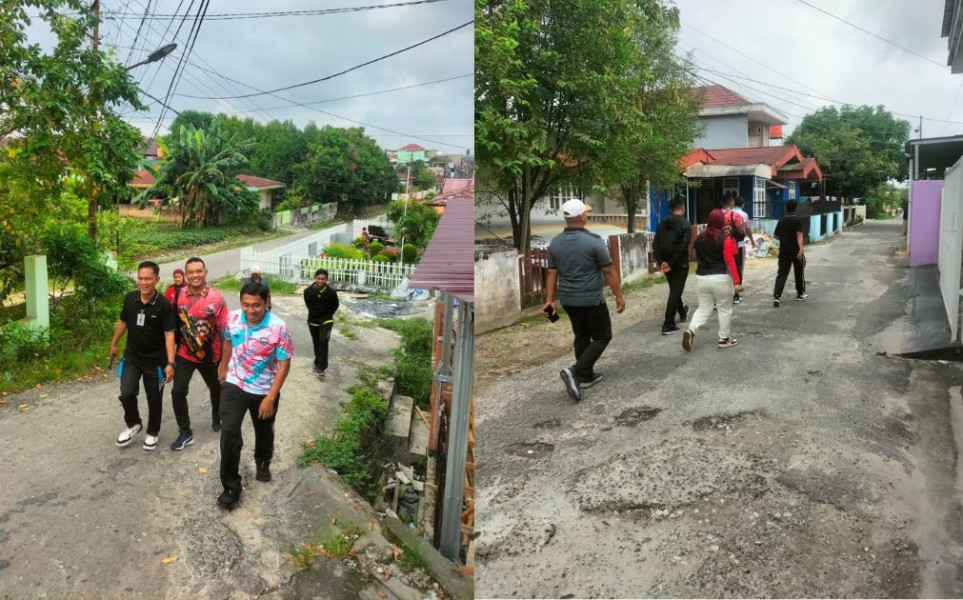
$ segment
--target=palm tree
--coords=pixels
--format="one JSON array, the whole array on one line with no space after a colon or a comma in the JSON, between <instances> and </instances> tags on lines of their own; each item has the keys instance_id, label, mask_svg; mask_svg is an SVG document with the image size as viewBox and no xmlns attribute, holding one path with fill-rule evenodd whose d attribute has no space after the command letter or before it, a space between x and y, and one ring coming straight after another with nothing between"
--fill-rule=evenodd
<instances>
[{"instance_id":1,"label":"palm tree","mask_svg":"<svg viewBox=\"0 0 963 600\"><path fill-rule=\"evenodd\" d=\"M249 161L245 155L253 145L253 140L237 143L220 137L215 130L206 131L188 123L181 126L165 140L158 140L163 153L162 163L155 184L144 194L151 194L161 191L166 192L167 202L178 205L181 213L181 227L201 227L219 224L224 214L234 211L241 212L253 208L250 204L258 202L235 178L240 167Z\"/></svg>"}]
</instances>

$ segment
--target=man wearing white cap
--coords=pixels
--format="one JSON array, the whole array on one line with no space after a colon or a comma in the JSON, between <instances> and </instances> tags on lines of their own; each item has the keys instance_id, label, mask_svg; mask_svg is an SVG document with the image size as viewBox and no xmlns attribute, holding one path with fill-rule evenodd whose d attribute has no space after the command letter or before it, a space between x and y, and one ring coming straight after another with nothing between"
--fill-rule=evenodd
<instances>
[{"instance_id":1,"label":"man wearing white cap","mask_svg":"<svg viewBox=\"0 0 963 600\"><path fill-rule=\"evenodd\" d=\"M250 276L248 279L241 282L242 288L245 283L260 283L266 287L268 291L267 309L270 311L271 307L270 290L268 282L261 276L261 271L259 266L255 265L250 268Z\"/></svg>"},{"instance_id":2,"label":"man wearing white cap","mask_svg":"<svg viewBox=\"0 0 963 600\"><path fill-rule=\"evenodd\" d=\"M546 300L542 311L548 316L556 311L556 293L570 319L574 335L575 365L561 370L560 374L569 395L574 401L580 401L582 389L597 383L603 377L594 371L594 365L612 338L611 321L603 293L603 279L615 294L617 313L623 313L625 305L619 276L603 239L585 228L592 207L577 199L571 199L561 206L566 225L564 231L550 242L548 250L548 272L546 286Z\"/></svg>"}]
</instances>

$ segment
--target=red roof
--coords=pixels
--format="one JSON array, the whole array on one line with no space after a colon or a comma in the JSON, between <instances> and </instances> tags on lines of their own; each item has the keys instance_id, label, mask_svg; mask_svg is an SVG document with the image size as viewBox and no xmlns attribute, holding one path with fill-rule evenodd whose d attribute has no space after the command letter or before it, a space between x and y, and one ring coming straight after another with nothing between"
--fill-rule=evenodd
<instances>
[{"instance_id":1,"label":"red roof","mask_svg":"<svg viewBox=\"0 0 963 600\"><path fill-rule=\"evenodd\" d=\"M474 196L474 184L473 180L448 180L451 181L465 181L469 182L469 186L456 189L447 192L443 191L442 193L428 201L424 204L431 206L447 206L449 202L454 200L469 199L473 200Z\"/></svg>"},{"instance_id":2,"label":"red roof","mask_svg":"<svg viewBox=\"0 0 963 600\"><path fill-rule=\"evenodd\" d=\"M159 157L159 147L156 139L152 138L144 138L144 145L143 156L148 157Z\"/></svg>"},{"instance_id":3,"label":"red roof","mask_svg":"<svg viewBox=\"0 0 963 600\"><path fill-rule=\"evenodd\" d=\"M796 146L772 146L766 147L722 149L711 149L711 156L716 159L713 164L723 166L739 166L759 164L765 164L770 166L774 172L793 159L800 162L804 159Z\"/></svg>"},{"instance_id":4,"label":"red roof","mask_svg":"<svg viewBox=\"0 0 963 600\"><path fill-rule=\"evenodd\" d=\"M411 279L411 286L426 289L436 288L465 301L473 302L474 296L474 196L473 192L468 196L450 200L445 211L442 215L430 242L422 258Z\"/></svg>"},{"instance_id":5,"label":"red roof","mask_svg":"<svg viewBox=\"0 0 963 600\"><path fill-rule=\"evenodd\" d=\"M702 108L714 108L730 106L741 106L751 104L747 99L735 92L719 85L711 85L713 86L697 87L695 90L704 92L705 96L703 101Z\"/></svg>"},{"instance_id":6,"label":"red roof","mask_svg":"<svg viewBox=\"0 0 963 600\"><path fill-rule=\"evenodd\" d=\"M399 151L423 151L426 150L422 147L416 144L411 143L399 149Z\"/></svg>"},{"instance_id":7,"label":"red roof","mask_svg":"<svg viewBox=\"0 0 963 600\"><path fill-rule=\"evenodd\" d=\"M823 176L815 158L807 158L799 163L783 167L779 171L779 175L787 179L799 179L821 181Z\"/></svg>"},{"instance_id":8,"label":"red roof","mask_svg":"<svg viewBox=\"0 0 963 600\"><path fill-rule=\"evenodd\" d=\"M237 174L236 179L248 187L253 187L261 189L281 187L285 187L284 183L254 176L245 174Z\"/></svg>"},{"instance_id":9,"label":"red roof","mask_svg":"<svg viewBox=\"0 0 963 600\"><path fill-rule=\"evenodd\" d=\"M151 186L155 183L155 179L151 172L144 170L140 170L135 175L130 184L133 187L142 187L146 188Z\"/></svg>"},{"instance_id":10,"label":"red roof","mask_svg":"<svg viewBox=\"0 0 963 600\"><path fill-rule=\"evenodd\" d=\"M690 151L678 161L678 169L683 170L692 165L698 163L710 164L715 162L715 157L703 148L695 148Z\"/></svg>"},{"instance_id":11,"label":"red roof","mask_svg":"<svg viewBox=\"0 0 963 600\"><path fill-rule=\"evenodd\" d=\"M452 192L469 188L473 188L474 184L473 178L465 179L460 179L450 178L445 180L441 192L442 195Z\"/></svg>"}]
</instances>

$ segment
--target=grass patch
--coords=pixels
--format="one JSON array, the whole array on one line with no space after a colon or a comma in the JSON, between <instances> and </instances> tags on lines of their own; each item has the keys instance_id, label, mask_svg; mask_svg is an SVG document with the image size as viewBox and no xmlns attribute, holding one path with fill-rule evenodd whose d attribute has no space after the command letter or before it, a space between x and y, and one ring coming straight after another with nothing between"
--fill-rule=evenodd
<instances>
[{"instance_id":1,"label":"grass patch","mask_svg":"<svg viewBox=\"0 0 963 600\"><path fill-rule=\"evenodd\" d=\"M428 564L427 562L417 549L414 548L402 542L398 544L399 548L402 552L401 559L405 564L411 568L427 569Z\"/></svg>"},{"instance_id":2,"label":"grass patch","mask_svg":"<svg viewBox=\"0 0 963 600\"><path fill-rule=\"evenodd\" d=\"M657 277L650 275L627 284L623 284L622 289L623 293L634 292L648 289L656 285L666 284L666 279L663 277Z\"/></svg>"},{"instance_id":3,"label":"grass patch","mask_svg":"<svg viewBox=\"0 0 963 600\"><path fill-rule=\"evenodd\" d=\"M376 380L370 377L359 384L347 389L352 398L344 405L344 413L337 423L333 436L317 436L305 445L299 464L303 465L319 462L338 472L342 479L370 501L374 498L381 467L382 441L381 436L388 413L388 402L376 389Z\"/></svg>"},{"instance_id":4,"label":"grass patch","mask_svg":"<svg viewBox=\"0 0 963 600\"><path fill-rule=\"evenodd\" d=\"M316 554L313 548L309 545L302 543L288 549L288 556L294 566L301 570L309 568L314 562Z\"/></svg>"},{"instance_id":5,"label":"grass patch","mask_svg":"<svg viewBox=\"0 0 963 600\"><path fill-rule=\"evenodd\" d=\"M392 352L394 356L395 379L399 392L413 398L417 406L423 409L428 409L430 405L430 394L434 375L431 363L431 347L433 326L430 321L420 318L402 319L397 318L382 320L381 326L400 334L402 338L402 347Z\"/></svg>"},{"instance_id":6,"label":"grass patch","mask_svg":"<svg viewBox=\"0 0 963 600\"><path fill-rule=\"evenodd\" d=\"M345 338L352 340L358 340L358 335L346 325L343 325L337 329Z\"/></svg>"},{"instance_id":7,"label":"grass patch","mask_svg":"<svg viewBox=\"0 0 963 600\"><path fill-rule=\"evenodd\" d=\"M273 275L262 275L270 289L272 296L296 294L300 286ZM242 280L238 280L235 275L227 275L211 282L212 286L223 292L232 292L239 293L242 286ZM246 277L243 281L247 281Z\"/></svg>"},{"instance_id":8,"label":"grass patch","mask_svg":"<svg viewBox=\"0 0 963 600\"><path fill-rule=\"evenodd\" d=\"M118 254L118 265L123 270L133 269L140 260L147 258L157 259L158 255L176 255L165 257L165 260L177 260L177 253L184 253L185 259L196 254L202 245L205 252L249 245L255 240L259 241L284 236L285 232L275 231L263 231L253 224L237 224L200 228L182 229L171 223L150 221L139 219L124 219L122 227L124 234Z\"/></svg>"}]
</instances>

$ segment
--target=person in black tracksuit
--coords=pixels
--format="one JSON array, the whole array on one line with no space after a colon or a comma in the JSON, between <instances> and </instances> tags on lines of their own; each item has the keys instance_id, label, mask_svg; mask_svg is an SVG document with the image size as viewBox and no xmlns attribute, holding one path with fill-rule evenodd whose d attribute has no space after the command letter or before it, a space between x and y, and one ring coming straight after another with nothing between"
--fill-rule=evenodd
<instances>
[{"instance_id":1,"label":"person in black tracksuit","mask_svg":"<svg viewBox=\"0 0 963 600\"><path fill-rule=\"evenodd\" d=\"M678 322L685 322L688 317L689 307L683 304L682 296L689 273L689 244L691 233L691 225L684 216L685 210L685 199L677 196L670 201L670 216L658 224L653 245L655 258L666 278L669 288L669 292L661 334L668 335L679 330L675 318L678 313Z\"/></svg>"},{"instance_id":2,"label":"person in black tracksuit","mask_svg":"<svg viewBox=\"0 0 963 600\"><path fill-rule=\"evenodd\" d=\"M328 352L329 342L334 322L334 313L339 309L339 301L336 291L328 285L328 271L324 269L318 269L315 274L314 283L306 288L304 292L304 302L308 309L308 324L313 344L314 356L314 372L320 377L324 377L328 366Z\"/></svg>"}]
</instances>

